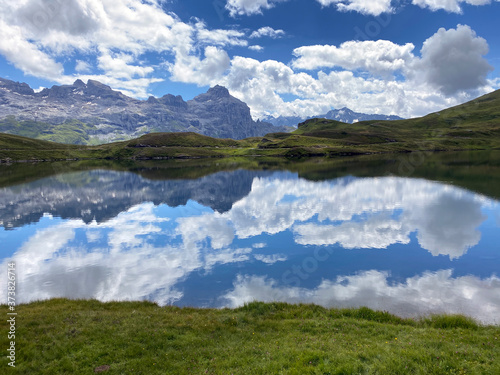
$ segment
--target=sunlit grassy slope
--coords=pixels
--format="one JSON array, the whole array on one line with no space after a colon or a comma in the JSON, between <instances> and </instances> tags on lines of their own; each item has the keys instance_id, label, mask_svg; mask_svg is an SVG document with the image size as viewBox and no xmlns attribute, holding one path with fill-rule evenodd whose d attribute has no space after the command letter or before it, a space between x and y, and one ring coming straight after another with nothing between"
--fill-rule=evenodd
<instances>
[{"instance_id":1,"label":"sunlit grassy slope","mask_svg":"<svg viewBox=\"0 0 500 375\"><path fill-rule=\"evenodd\" d=\"M92 140L88 133L96 130L95 126L87 124L77 120L70 120L58 125L52 125L47 123L36 121L17 121L13 115L0 120L0 128L4 132L11 134L33 138L69 144L88 144L92 142Z\"/></svg>"},{"instance_id":2,"label":"sunlit grassy slope","mask_svg":"<svg viewBox=\"0 0 500 375\"><path fill-rule=\"evenodd\" d=\"M345 146L360 146L365 147L370 145L379 150L390 149L398 150L431 149L443 149L447 150L464 148L468 149L500 147L500 90L491 93L464 104L419 118L394 121L366 121L353 124L346 124L331 120L319 119L310 120L300 124L294 135L331 139Z\"/></svg>"},{"instance_id":3,"label":"sunlit grassy slope","mask_svg":"<svg viewBox=\"0 0 500 375\"><path fill-rule=\"evenodd\" d=\"M461 105L420 118L395 121L367 121L354 124L348 124L326 119L313 119L300 124L297 130L292 133L272 133L263 137L238 140L213 138L193 133L152 133L132 140L96 146L80 146L51 143L0 133L0 160L51 160L104 158L111 159L199 158L235 156L284 156L290 158L296 158L304 156L329 156L380 153L408 152L422 150L440 151L490 149L500 149L500 90Z\"/></svg>"}]
</instances>

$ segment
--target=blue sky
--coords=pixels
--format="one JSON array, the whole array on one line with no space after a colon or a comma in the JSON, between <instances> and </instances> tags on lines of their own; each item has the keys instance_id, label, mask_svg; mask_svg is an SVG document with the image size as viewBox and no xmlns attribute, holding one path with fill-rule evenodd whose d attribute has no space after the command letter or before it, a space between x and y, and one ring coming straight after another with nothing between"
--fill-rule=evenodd
<instances>
[{"instance_id":1,"label":"blue sky","mask_svg":"<svg viewBox=\"0 0 500 375\"><path fill-rule=\"evenodd\" d=\"M500 0L141 0L0 0L0 77L29 83L35 89L56 84L69 84L78 78L98 80L129 95L144 99L150 95L179 94L188 100L217 84L226 86L232 94L248 104L255 119L264 115L315 115L346 106L359 112L393 114L405 117L419 116L461 103L500 87L500 34L497 29L500 16Z\"/></svg>"}]
</instances>

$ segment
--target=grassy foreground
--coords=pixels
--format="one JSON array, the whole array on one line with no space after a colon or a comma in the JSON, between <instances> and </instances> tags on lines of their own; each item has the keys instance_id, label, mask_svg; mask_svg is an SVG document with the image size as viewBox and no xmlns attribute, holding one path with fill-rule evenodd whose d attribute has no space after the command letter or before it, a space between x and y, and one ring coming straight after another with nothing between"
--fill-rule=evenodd
<instances>
[{"instance_id":1,"label":"grassy foreground","mask_svg":"<svg viewBox=\"0 0 500 375\"><path fill-rule=\"evenodd\" d=\"M204 309L161 307L149 302L124 302L102 303L95 301L71 301L63 298L17 306L16 349L16 369L9 368L6 357L2 356L2 373L31 374L88 374L93 373L120 374L500 374L500 326L480 326L468 318L460 316L436 316L420 320L402 319L383 312L376 312L366 308L337 310L310 305L265 304L256 302L237 309ZM2 319L0 342L2 349L8 348L6 319ZM7 310L5 304L1 309L5 314Z\"/></svg>"}]
</instances>

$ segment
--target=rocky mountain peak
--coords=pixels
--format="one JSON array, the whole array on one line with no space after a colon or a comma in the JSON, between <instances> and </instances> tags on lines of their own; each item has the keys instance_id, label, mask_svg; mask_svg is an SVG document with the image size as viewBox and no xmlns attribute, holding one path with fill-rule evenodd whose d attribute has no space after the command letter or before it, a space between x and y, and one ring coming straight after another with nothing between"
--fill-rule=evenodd
<instances>
[{"instance_id":1,"label":"rocky mountain peak","mask_svg":"<svg viewBox=\"0 0 500 375\"><path fill-rule=\"evenodd\" d=\"M24 83L17 82L2 78L0 78L0 87L2 87L13 92L14 92L25 95L34 95L34 91L28 84Z\"/></svg>"},{"instance_id":2,"label":"rocky mountain peak","mask_svg":"<svg viewBox=\"0 0 500 375\"><path fill-rule=\"evenodd\" d=\"M216 85L208 90L207 93L208 94L215 97L219 98L228 97L230 96L230 94L227 88L224 87L219 85Z\"/></svg>"},{"instance_id":3,"label":"rocky mountain peak","mask_svg":"<svg viewBox=\"0 0 500 375\"><path fill-rule=\"evenodd\" d=\"M74 88L75 87L82 88L86 87L85 83L82 80L78 79L73 83Z\"/></svg>"},{"instance_id":4,"label":"rocky mountain peak","mask_svg":"<svg viewBox=\"0 0 500 375\"><path fill-rule=\"evenodd\" d=\"M112 90L111 87L104 84L98 81L89 79L87 83L87 86L90 87L97 87L104 90Z\"/></svg>"},{"instance_id":5,"label":"rocky mountain peak","mask_svg":"<svg viewBox=\"0 0 500 375\"><path fill-rule=\"evenodd\" d=\"M226 99L232 98L227 88L224 87L219 85L210 88L206 93L199 95L193 99L196 101L202 102L211 100L215 100Z\"/></svg>"},{"instance_id":6,"label":"rocky mountain peak","mask_svg":"<svg viewBox=\"0 0 500 375\"><path fill-rule=\"evenodd\" d=\"M180 95L175 96L171 94L167 94L165 95L159 99L159 102L163 104L164 105L180 109L187 109L187 104Z\"/></svg>"},{"instance_id":7,"label":"rocky mountain peak","mask_svg":"<svg viewBox=\"0 0 500 375\"><path fill-rule=\"evenodd\" d=\"M110 86L108 86L98 81L89 79L87 83L86 87L89 92L89 94L95 95L99 95L102 93L108 93L113 92L113 91Z\"/></svg>"}]
</instances>

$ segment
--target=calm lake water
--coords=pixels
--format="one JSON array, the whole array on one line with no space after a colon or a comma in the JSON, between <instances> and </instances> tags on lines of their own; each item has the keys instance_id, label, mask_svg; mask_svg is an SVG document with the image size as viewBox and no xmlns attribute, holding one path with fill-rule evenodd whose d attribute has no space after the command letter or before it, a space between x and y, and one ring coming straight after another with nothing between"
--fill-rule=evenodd
<instances>
[{"instance_id":1,"label":"calm lake water","mask_svg":"<svg viewBox=\"0 0 500 375\"><path fill-rule=\"evenodd\" d=\"M43 176L17 177L24 168L42 168L31 166L2 166L3 186L0 190L0 258L2 273L0 287L6 291L7 261L15 260L17 271L17 298L19 303L56 297L93 298L103 301L120 300L151 300L163 305L210 307L235 307L254 300L315 303L327 307L353 307L364 306L405 316L419 316L432 313L462 313L486 323L500 324L500 206L498 190L500 164L489 154L460 161L452 155L422 161L416 168L401 165L410 159L347 161L341 164L308 163L256 166L197 166L157 162L142 167L122 166L121 171L96 167L81 171L68 171L59 165ZM3 292L1 303L7 302Z\"/></svg>"}]
</instances>

